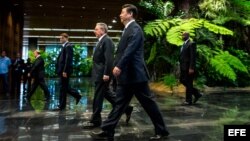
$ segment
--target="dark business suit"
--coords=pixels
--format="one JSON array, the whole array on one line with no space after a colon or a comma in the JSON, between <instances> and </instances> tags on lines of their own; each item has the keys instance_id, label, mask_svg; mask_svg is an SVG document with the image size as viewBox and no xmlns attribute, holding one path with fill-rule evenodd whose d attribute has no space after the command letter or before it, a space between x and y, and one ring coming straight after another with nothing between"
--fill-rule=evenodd
<instances>
[{"instance_id":1,"label":"dark business suit","mask_svg":"<svg viewBox=\"0 0 250 141\"><path fill-rule=\"evenodd\" d=\"M105 82L103 79L103 75L107 75L111 78L112 69L114 52L114 45L112 41L108 35L104 35L102 39L100 40L95 49L93 57L93 78L95 85L95 90L93 104L93 114L91 118L90 122L97 126L101 125L102 120L101 118L101 114L103 103L104 98L106 98L112 105L112 107L115 103L115 94L110 91L109 86L110 80Z\"/></svg>"},{"instance_id":2,"label":"dark business suit","mask_svg":"<svg viewBox=\"0 0 250 141\"><path fill-rule=\"evenodd\" d=\"M34 80L31 87L31 90L28 92L27 97L29 100L33 94L38 86L40 85L40 86L44 92L46 100L48 100L50 96L50 95L47 85L45 83L45 78L44 80L45 74L44 61L42 57L40 56L37 58L36 58L35 62L34 62L32 67L29 73L30 73L31 76Z\"/></svg>"},{"instance_id":3,"label":"dark business suit","mask_svg":"<svg viewBox=\"0 0 250 141\"><path fill-rule=\"evenodd\" d=\"M59 104L59 109L63 110L64 109L66 108L66 101L67 93L68 93L74 97L76 99L80 99L81 97L81 96L77 90L71 88L69 84L70 76L73 70L73 44L67 42L64 47L62 47L61 51L57 59L56 67L56 71L58 75L60 78L60 87ZM67 77L63 77L63 72L67 73Z\"/></svg>"},{"instance_id":4,"label":"dark business suit","mask_svg":"<svg viewBox=\"0 0 250 141\"><path fill-rule=\"evenodd\" d=\"M148 84L149 77L147 69L144 60L144 37L143 32L140 26L134 21L128 26L120 40L116 54L115 62L115 66L121 69L121 74L117 78L117 84L118 82L116 93L116 104L109 115L107 119L103 123L101 127L104 131L108 132L108 136L114 136L114 130L122 114L125 110L134 95L148 114L152 121L154 125L155 129L155 133L160 135L164 135L169 134L165 126L162 116L156 103L154 99L154 95L150 91Z\"/></svg>"},{"instance_id":5,"label":"dark business suit","mask_svg":"<svg viewBox=\"0 0 250 141\"><path fill-rule=\"evenodd\" d=\"M192 103L192 95L196 96L194 97L199 97L200 95L197 89L193 87L193 85L194 73L190 74L189 73L189 69L191 69L195 70L196 60L196 44L193 42L189 40L185 43L184 43L181 49L180 58L180 70L181 72L180 81L186 88L186 102L191 103Z\"/></svg>"},{"instance_id":6,"label":"dark business suit","mask_svg":"<svg viewBox=\"0 0 250 141\"><path fill-rule=\"evenodd\" d=\"M20 58L16 58L16 59L12 61L12 74L11 79L12 77L11 81L12 79L11 84L11 93L18 97L19 97L20 93L21 80L23 72L24 60Z\"/></svg>"}]
</instances>

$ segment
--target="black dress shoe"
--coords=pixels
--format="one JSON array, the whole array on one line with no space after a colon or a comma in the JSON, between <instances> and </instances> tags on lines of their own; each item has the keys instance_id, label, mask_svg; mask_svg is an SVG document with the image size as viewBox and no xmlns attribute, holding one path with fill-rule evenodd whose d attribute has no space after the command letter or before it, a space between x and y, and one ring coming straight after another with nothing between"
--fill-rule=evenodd
<instances>
[{"instance_id":1,"label":"black dress shoe","mask_svg":"<svg viewBox=\"0 0 250 141\"><path fill-rule=\"evenodd\" d=\"M54 109L52 110L55 111L62 111L66 109L64 108L60 108L59 106Z\"/></svg>"},{"instance_id":2,"label":"black dress shoe","mask_svg":"<svg viewBox=\"0 0 250 141\"><path fill-rule=\"evenodd\" d=\"M192 102L189 102L185 101L180 105L184 106L188 106L192 105Z\"/></svg>"},{"instance_id":3,"label":"black dress shoe","mask_svg":"<svg viewBox=\"0 0 250 141\"><path fill-rule=\"evenodd\" d=\"M126 123L127 125L130 120L133 109L133 106L128 106L125 112L126 116L126 121L125 121Z\"/></svg>"},{"instance_id":4,"label":"black dress shoe","mask_svg":"<svg viewBox=\"0 0 250 141\"><path fill-rule=\"evenodd\" d=\"M196 103L199 99L200 98L204 95L200 93L199 95L195 97L193 103Z\"/></svg>"},{"instance_id":5,"label":"black dress shoe","mask_svg":"<svg viewBox=\"0 0 250 141\"><path fill-rule=\"evenodd\" d=\"M88 122L84 122L83 125L83 129L94 129L92 128L100 127L100 124L95 124L89 121Z\"/></svg>"},{"instance_id":6,"label":"black dress shoe","mask_svg":"<svg viewBox=\"0 0 250 141\"><path fill-rule=\"evenodd\" d=\"M150 140L160 140L164 138L168 137L169 133L165 133L167 134L161 135L157 134L157 135L150 137Z\"/></svg>"},{"instance_id":7,"label":"black dress shoe","mask_svg":"<svg viewBox=\"0 0 250 141\"><path fill-rule=\"evenodd\" d=\"M114 134L110 133L109 133L106 131L101 131L97 132L93 132L89 135L91 135L93 139L98 140L103 140L114 141Z\"/></svg>"},{"instance_id":8,"label":"black dress shoe","mask_svg":"<svg viewBox=\"0 0 250 141\"><path fill-rule=\"evenodd\" d=\"M81 96L77 98L76 99L76 105L80 102Z\"/></svg>"}]
</instances>

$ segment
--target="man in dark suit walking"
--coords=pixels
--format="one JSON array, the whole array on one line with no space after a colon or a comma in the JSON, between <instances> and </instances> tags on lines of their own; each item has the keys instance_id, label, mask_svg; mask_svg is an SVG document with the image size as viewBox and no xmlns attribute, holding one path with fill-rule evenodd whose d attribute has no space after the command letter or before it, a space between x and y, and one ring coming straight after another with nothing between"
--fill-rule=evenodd
<instances>
[{"instance_id":1,"label":"man in dark suit walking","mask_svg":"<svg viewBox=\"0 0 250 141\"><path fill-rule=\"evenodd\" d=\"M158 140L169 135L169 133L166 127L162 116L156 103L154 99L154 95L150 91L148 83L149 77L147 69L144 60L144 36L141 27L134 21L138 13L137 9L138 8L131 4L124 4L120 16L121 22L125 25L125 29L123 34L120 40L116 54L115 62L115 66L113 70L113 75L117 78L116 103L115 107L112 110L107 119L103 122L101 127L103 131L99 132L92 132L92 137L96 139L103 139L114 140L115 128L122 114L125 110L134 95L138 100L146 112L149 116L155 128L155 135L149 138L152 140Z\"/></svg>"},{"instance_id":2,"label":"man in dark suit walking","mask_svg":"<svg viewBox=\"0 0 250 141\"><path fill-rule=\"evenodd\" d=\"M186 88L186 99L183 103L182 105L192 105L192 104L197 102L198 100L198 99L203 95L199 93L197 89L193 87L193 82L195 70L196 60L196 44L192 41L189 38L189 33L185 32L182 34L182 38L184 42L183 46L181 47L180 58L180 69L181 73L180 77L180 81ZM194 95L194 101L192 101L192 95Z\"/></svg>"},{"instance_id":3,"label":"man in dark suit walking","mask_svg":"<svg viewBox=\"0 0 250 141\"><path fill-rule=\"evenodd\" d=\"M107 35L108 31L108 26L104 23L97 23L94 32L97 38L98 38L98 42L94 52L93 59L93 77L92 75L95 85L95 90L93 104L93 113L90 121L84 123L84 128L91 128L98 127L101 125L102 121L101 114L103 103L104 98L105 98L112 104L113 108L115 104L115 94L109 89L109 85L111 80L114 55L114 46L113 42L109 36ZM127 116L126 122L128 122L133 109L133 107L129 106L128 107L125 112Z\"/></svg>"},{"instance_id":4,"label":"man in dark suit walking","mask_svg":"<svg viewBox=\"0 0 250 141\"><path fill-rule=\"evenodd\" d=\"M36 58L30 71L28 74L28 77L32 77L33 78L33 82L31 88L32 89L28 92L27 97L27 98L29 101L31 97L35 91L38 86L40 85L40 86L44 92L45 96L45 100L49 100L50 94L50 93L46 84L45 83L45 78L44 80L45 74L44 61L42 57L40 56L40 52L39 50L35 50L34 53L35 58Z\"/></svg>"},{"instance_id":5,"label":"man in dark suit walking","mask_svg":"<svg viewBox=\"0 0 250 141\"><path fill-rule=\"evenodd\" d=\"M68 41L69 37L67 33L62 33L60 36L60 41L62 44L62 48L57 59L56 66L56 72L60 78L60 88L59 101L59 105L57 109L54 110L64 110L66 107L66 101L67 93L68 93L73 96L76 100L76 104L78 104L81 98L81 96L78 91L70 87L69 83L70 79L70 76L73 70L73 44L72 44Z\"/></svg>"}]
</instances>

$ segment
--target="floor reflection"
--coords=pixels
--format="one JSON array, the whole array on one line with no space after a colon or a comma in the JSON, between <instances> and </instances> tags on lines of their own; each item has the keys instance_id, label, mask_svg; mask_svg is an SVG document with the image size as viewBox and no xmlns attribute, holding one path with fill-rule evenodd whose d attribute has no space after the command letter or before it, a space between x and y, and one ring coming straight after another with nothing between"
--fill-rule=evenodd
<instances>
[{"instance_id":1,"label":"floor reflection","mask_svg":"<svg viewBox=\"0 0 250 141\"><path fill-rule=\"evenodd\" d=\"M42 91L38 89L29 103L25 97L25 93L21 93L18 99L0 99L0 140L23 141L78 141L82 140L87 141L91 141L92 139L89 134L95 130L99 130L98 128L93 130L82 129L82 123L90 119L94 89L88 78L78 78L76 79L72 79L71 83L72 87L77 88L81 94L82 98L79 104L75 106L75 99L68 95L67 102L66 111L60 112L52 111L58 104L58 98L59 90L58 79L48 79L47 82L51 95L50 102L43 101L43 95ZM230 94L226 93L222 93L218 94L214 94L204 95L196 106L180 106L182 99L176 96L172 96L156 97L156 100L161 110L165 120L171 133L170 137L165 140L172 141L219 141L223 140L223 125L231 121L234 123L243 124L249 124L250 114L249 108L250 106L250 95L234 93ZM135 107L129 125L125 125L125 117L122 118L116 130L115 140L120 141L143 141L148 140L149 136L153 135L153 126L150 120L144 111L135 99L130 103ZM112 106L105 100L103 107L103 120L107 117Z\"/></svg>"}]
</instances>

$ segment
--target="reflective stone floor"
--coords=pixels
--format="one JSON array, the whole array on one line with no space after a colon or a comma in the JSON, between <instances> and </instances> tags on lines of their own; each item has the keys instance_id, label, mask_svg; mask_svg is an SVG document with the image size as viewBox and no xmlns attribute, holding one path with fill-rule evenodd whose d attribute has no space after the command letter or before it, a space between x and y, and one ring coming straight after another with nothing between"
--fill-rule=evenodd
<instances>
[{"instance_id":1,"label":"reflective stone floor","mask_svg":"<svg viewBox=\"0 0 250 141\"><path fill-rule=\"evenodd\" d=\"M74 99L68 95L67 110L64 112L52 111L58 103L58 83L57 79L51 79L47 81L51 94L51 100L48 102L42 101L43 95L40 89L34 94L33 99L30 104L25 100L25 97L22 93L18 99L0 99L0 140L3 141L78 141L93 141L90 135L90 132L100 129L83 129L82 124L90 118L91 112L93 93L93 88L86 77L72 80L72 86L78 89L83 97L78 105L75 105ZM206 94L199 100L197 105L189 106L181 106L180 103L184 100L179 97L167 95L167 96L155 97L158 103L170 132L170 136L166 139L162 140L171 141L223 141L223 124L249 124L250 114L250 93L222 93L224 92L216 94ZM123 116L116 129L115 140L118 141L147 141L150 136L154 134L153 130L154 130L152 123L135 98L130 104L135 107L129 125L125 125L125 117ZM103 106L103 119L106 118L112 106L106 101Z\"/></svg>"}]
</instances>

